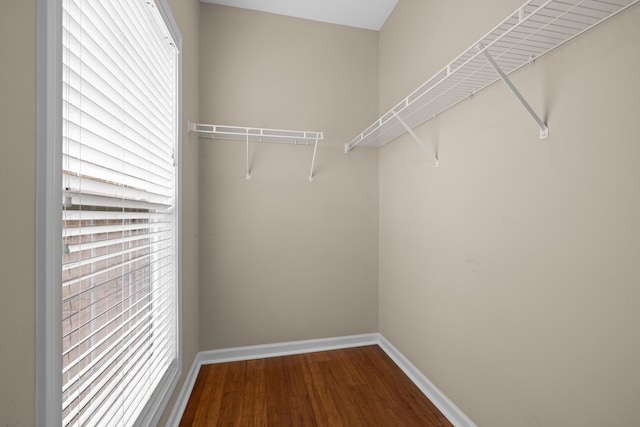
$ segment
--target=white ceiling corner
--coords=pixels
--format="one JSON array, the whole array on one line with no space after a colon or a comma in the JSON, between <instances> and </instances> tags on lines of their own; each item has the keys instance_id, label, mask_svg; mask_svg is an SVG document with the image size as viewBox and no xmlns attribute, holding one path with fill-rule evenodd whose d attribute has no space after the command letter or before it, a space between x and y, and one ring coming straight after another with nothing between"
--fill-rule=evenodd
<instances>
[{"instance_id":1,"label":"white ceiling corner","mask_svg":"<svg viewBox=\"0 0 640 427\"><path fill-rule=\"evenodd\" d=\"M379 31L399 0L201 0L202 2L255 10L294 17Z\"/></svg>"}]
</instances>

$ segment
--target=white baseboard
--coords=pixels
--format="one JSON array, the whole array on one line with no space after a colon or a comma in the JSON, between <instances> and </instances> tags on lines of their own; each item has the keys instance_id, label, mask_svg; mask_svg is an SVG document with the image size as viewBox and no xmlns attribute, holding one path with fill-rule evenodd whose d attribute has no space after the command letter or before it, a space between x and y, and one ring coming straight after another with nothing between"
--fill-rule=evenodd
<instances>
[{"instance_id":1,"label":"white baseboard","mask_svg":"<svg viewBox=\"0 0 640 427\"><path fill-rule=\"evenodd\" d=\"M471 420L426 377L401 353L383 336L379 334L379 345L387 354L401 369L422 392L442 413L455 427L477 427Z\"/></svg>"},{"instance_id":2,"label":"white baseboard","mask_svg":"<svg viewBox=\"0 0 640 427\"><path fill-rule=\"evenodd\" d=\"M179 425L196 381L200 368L202 364L199 357L199 354L197 354L190 368L168 420L166 425L167 427L172 426L178 427Z\"/></svg>"},{"instance_id":3,"label":"white baseboard","mask_svg":"<svg viewBox=\"0 0 640 427\"><path fill-rule=\"evenodd\" d=\"M242 347L200 352L196 356L181 390L167 423L167 427L178 427L194 386L201 365L283 356L347 348L378 344L389 356L443 414L449 420L457 427L477 427L474 423L458 408L385 338L379 333L368 334L280 343Z\"/></svg>"},{"instance_id":4,"label":"white baseboard","mask_svg":"<svg viewBox=\"0 0 640 427\"><path fill-rule=\"evenodd\" d=\"M282 356L315 352L377 344L379 344L379 333L367 334L290 342L240 347L199 352L196 356L185 381L166 425L168 427L178 427L196 381L199 370L202 365Z\"/></svg>"},{"instance_id":5,"label":"white baseboard","mask_svg":"<svg viewBox=\"0 0 640 427\"><path fill-rule=\"evenodd\" d=\"M199 353L204 364L222 363L236 361L248 360L299 354L377 344L379 343L379 333L368 334L331 338L318 339L261 345L207 351Z\"/></svg>"}]
</instances>

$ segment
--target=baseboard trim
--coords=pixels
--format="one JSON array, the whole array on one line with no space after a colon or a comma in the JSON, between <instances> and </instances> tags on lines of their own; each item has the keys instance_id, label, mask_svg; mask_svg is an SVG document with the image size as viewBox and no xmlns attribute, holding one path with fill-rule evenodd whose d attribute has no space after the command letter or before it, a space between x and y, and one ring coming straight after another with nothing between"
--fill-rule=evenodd
<instances>
[{"instance_id":1,"label":"baseboard trim","mask_svg":"<svg viewBox=\"0 0 640 427\"><path fill-rule=\"evenodd\" d=\"M166 426L178 427L179 425L196 381L199 370L202 363L197 353L190 368L168 420Z\"/></svg>"},{"instance_id":2,"label":"baseboard trim","mask_svg":"<svg viewBox=\"0 0 640 427\"><path fill-rule=\"evenodd\" d=\"M289 342L241 347L199 352L195 358L167 422L166 427L178 427L181 420L196 381L199 370L202 365L282 356L355 347L379 344L379 333L366 334Z\"/></svg>"},{"instance_id":3,"label":"baseboard trim","mask_svg":"<svg viewBox=\"0 0 640 427\"><path fill-rule=\"evenodd\" d=\"M417 368L401 353L383 336L379 334L379 345L385 352L396 364L411 380L420 390L442 413L455 427L477 427L475 423L469 418Z\"/></svg>"},{"instance_id":4,"label":"baseboard trim","mask_svg":"<svg viewBox=\"0 0 640 427\"><path fill-rule=\"evenodd\" d=\"M223 349L219 350L206 351L199 353L204 364L224 363L229 362L257 359L323 351L377 344L379 343L378 333L329 338L289 342Z\"/></svg>"},{"instance_id":5,"label":"baseboard trim","mask_svg":"<svg viewBox=\"0 0 640 427\"><path fill-rule=\"evenodd\" d=\"M167 423L167 427L178 427L194 386L201 365L275 357L355 347L378 344L383 350L433 403L456 427L477 427L474 423L385 338L378 333L289 342L232 348L199 352L195 357Z\"/></svg>"}]
</instances>

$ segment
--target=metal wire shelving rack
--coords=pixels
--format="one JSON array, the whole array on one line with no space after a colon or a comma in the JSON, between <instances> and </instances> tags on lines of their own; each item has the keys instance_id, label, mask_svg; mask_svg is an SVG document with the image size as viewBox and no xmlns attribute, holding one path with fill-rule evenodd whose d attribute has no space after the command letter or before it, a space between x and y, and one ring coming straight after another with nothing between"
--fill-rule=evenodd
<instances>
[{"instance_id":1,"label":"metal wire shelving rack","mask_svg":"<svg viewBox=\"0 0 640 427\"><path fill-rule=\"evenodd\" d=\"M189 132L195 132L201 138L242 141L246 142L246 179L251 180L250 167L250 155L249 142L270 143L277 143L295 145L313 146L313 154L311 168L309 176L309 181L313 181L318 142L323 140L323 132L272 129L205 124L189 123Z\"/></svg>"},{"instance_id":2,"label":"metal wire shelving rack","mask_svg":"<svg viewBox=\"0 0 640 427\"><path fill-rule=\"evenodd\" d=\"M623 10L635 4L640 0L530 0L483 37L367 128L350 142L345 145L345 153L356 147L380 147L408 132L425 150L429 151L416 135L412 129L436 116L498 80L502 80L523 105L539 127L541 140L548 137L548 128L509 80L508 75ZM438 166L437 153L431 153L434 157L435 165Z\"/></svg>"}]
</instances>

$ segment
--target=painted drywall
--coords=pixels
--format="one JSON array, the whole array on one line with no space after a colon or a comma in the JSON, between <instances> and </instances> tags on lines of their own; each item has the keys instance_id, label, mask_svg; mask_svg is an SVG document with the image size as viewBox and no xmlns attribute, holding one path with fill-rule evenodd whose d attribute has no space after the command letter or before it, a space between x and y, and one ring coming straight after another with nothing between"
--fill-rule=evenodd
<instances>
[{"instance_id":1,"label":"painted drywall","mask_svg":"<svg viewBox=\"0 0 640 427\"><path fill-rule=\"evenodd\" d=\"M513 82L549 125L550 139L540 142L536 125L503 85L495 84L415 130L426 144L437 146L441 165L437 170L406 135L379 150L379 239L379 330L480 427L637 426L640 394L640 274L638 259L640 252L640 169L636 163L640 155L640 90L636 71L640 65L640 7L636 6L512 75ZM380 112L388 109L521 5L516 0L441 2L430 0L401 0L380 33Z\"/></svg>"},{"instance_id":2,"label":"painted drywall","mask_svg":"<svg viewBox=\"0 0 640 427\"><path fill-rule=\"evenodd\" d=\"M200 140L200 345L203 350L375 332L377 327L377 152L373 150L344 155L344 145L375 117L377 108L377 32L216 5L202 4L200 27L200 123L325 132L318 149L314 182L308 181L313 151L311 147L274 144L251 144L251 181L245 180L246 144L236 141Z\"/></svg>"},{"instance_id":3,"label":"painted drywall","mask_svg":"<svg viewBox=\"0 0 640 427\"><path fill-rule=\"evenodd\" d=\"M0 426L35 426L35 219L36 161L36 0L13 0L0 2L0 35L5 42L0 46L2 61L0 68L0 128L2 132L2 154L0 158L0 185L2 197L6 207L1 214L0 229L0 269L2 276L0 287L4 296L0 300L0 391Z\"/></svg>"},{"instance_id":4,"label":"painted drywall","mask_svg":"<svg viewBox=\"0 0 640 427\"><path fill-rule=\"evenodd\" d=\"M0 264L3 297L0 301L0 379L0 426L35 426L35 243L36 163L36 41L37 29L35 0L12 0L0 3L0 34L6 42L0 47L3 60L0 70L0 125L3 135L3 154L0 158L1 194L11 208L3 210L1 223ZM198 116L198 18L199 2L170 0L169 3L184 38L183 61L184 82L183 91L184 134L183 139L184 190L183 293L183 377L185 377L198 349L198 208L198 141L190 138L186 131L186 119Z\"/></svg>"}]
</instances>

